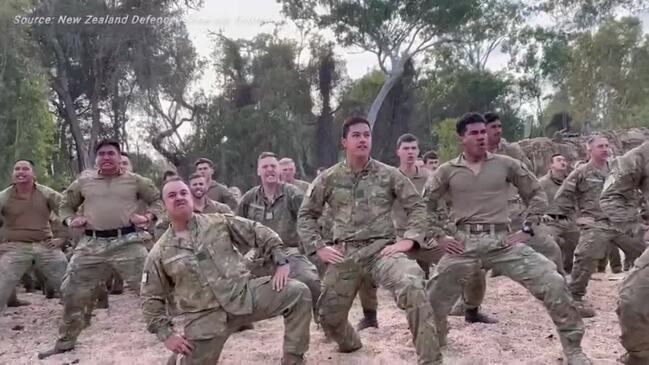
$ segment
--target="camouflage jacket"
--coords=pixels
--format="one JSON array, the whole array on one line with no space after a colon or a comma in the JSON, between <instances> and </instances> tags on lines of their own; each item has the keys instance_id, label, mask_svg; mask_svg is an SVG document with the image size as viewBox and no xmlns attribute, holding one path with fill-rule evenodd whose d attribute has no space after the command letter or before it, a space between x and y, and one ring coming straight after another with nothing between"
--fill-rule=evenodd
<instances>
[{"instance_id":1,"label":"camouflage jacket","mask_svg":"<svg viewBox=\"0 0 649 365\"><path fill-rule=\"evenodd\" d=\"M396 169L371 158L360 172L354 173L346 162L338 163L321 174L310 186L299 212L298 230L307 254L311 254L328 244L322 236L318 220L322 215L326 203L330 206L333 219L333 241L338 242L362 242L381 239L395 240L395 230L392 218L392 209L394 202L398 201L407 214L407 224L403 239L411 239L420 245L424 244L424 236L426 228L426 211L420 196L409 179Z\"/></svg>"},{"instance_id":2,"label":"camouflage jacket","mask_svg":"<svg viewBox=\"0 0 649 365\"><path fill-rule=\"evenodd\" d=\"M539 179L539 182L545 191L548 201L548 205L547 214L561 214L557 208L554 202L554 198L557 192L561 186L564 180L556 179L552 174L550 170L548 173Z\"/></svg>"},{"instance_id":3,"label":"camouflage jacket","mask_svg":"<svg viewBox=\"0 0 649 365\"><path fill-rule=\"evenodd\" d=\"M228 214L233 214L233 212L228 205L215 201L211 199L207 198L206 201L205 205L203 208L202 212L198 212L196 213L211 214L215 213Z\"/></svg>"},{"instance_id":4,"label":"camouflage jacket","mask_svg":"<svg viewBox=\"0 0 649 365\"><path fill-rule=\"evenodd\" d=\"M638 222L639 211L640 207L639 200L639 194L643 201L649 192L649 141L629 151L618 159L605 183L600 199L600 206L610 222L616 225L623 224L634 223ZM640 189L642 194L637 193Z\"/></svg>"},{"instance_id":5,"label":"camouflage jacket","mask_svg":"<svg viewBox=\"0 0 649 365\"><path fill-rule=\"evenodd\" d=\"M301 180L297 179L296 178L292 184L293 185L298 188L298 189L302 194L306 193L310 184L311 183Z\"/></svg>"},{"instance_id":6,"label":"camouflage jacket","mask_svg":"<svg viewBox=\"0 0 649 365\"><path fill-rule=\"evenodd\" d=\"M170 297L175 299L174 307L184 323L184 332L189 339L199 339L212 338L226 329L227 314L238 315L250 314L253 310L252 296L247 285L252 276L246 265L245 254L249 249L256 249L261 256L271 258L276 263L284 263L287 257L278 235L268 228L255 222L233 215L211 214L194 214L189 225L191 239L187 240L177 237L172 228L168 229L149 253L144 268L141 289L143 315L149 331L156 334L160 340L166 340L173 332L172 320L167 313L165 303Z\"/></svg>"},{"instance_id":7,"label":"camouflage jacket","mask_svg":"<svg viewBox=\"0 0 649 365\"><path fill-rule=\"evenodd\" d=\"M580 166L571 172L561 185L554 198L554 203L558 211L558 213L569 217L590 217L597 221L606 219L600 207L599 200L606 178L609 174L594 166L592 162L589 162Z\"/></svg>"},{"instance_id":8,"label":"camouflage jacket","mask_svg":"<svg viewBox=\"0 0 649 365\"><path fill-rule=\"evenodd\" d=\"M227 205L233 210L235 210L237 206L237 202L234 196L226 186L212 180L210 183L207 193L208 197L213 200Z\"/></svg>"},{"instance_id":9,"label":"camouflage jacket","mask_svg":"<svg viewBox=\"0 0 649 365\"><path fill-rule=\"evenodd\" d=\"M303 195L297 187L291 184L281 184L272 202L267 201L264 195L263 186L255 186L244 194L237 209L237 215L262 223L277 232L287 247L300 247L300 239L297 232L297 217L299 209L303 199Z\"/></svg>"}]
</instances>

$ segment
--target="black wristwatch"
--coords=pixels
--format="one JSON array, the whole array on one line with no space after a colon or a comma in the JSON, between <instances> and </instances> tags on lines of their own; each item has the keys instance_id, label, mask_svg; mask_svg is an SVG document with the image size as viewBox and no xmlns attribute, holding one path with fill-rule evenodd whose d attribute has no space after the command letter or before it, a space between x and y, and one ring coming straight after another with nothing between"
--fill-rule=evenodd
<instances>
[{"instance_id":1,"label":"black wristwatch","mask_svg":"<svg viewBox=\"0 0 649 365\"><path fill-rule=\"evenodd\" d=\"M284 258L277 260L276 264L275 262L276 267L282 266L288 264L289 264L289 262L288 258L284 257Z\"/></svg>"},{"instance_id":2,"label":"black wristwatch","mask_svg":"<svg viewBox=\"0 0 649 365\"><path fill-rule=\"evenodd\" d=\"M532 227L532 224L528 222L524 222L522 226L522 227L521 231L533 237L535 234L535 233Z\"/></svg>"}]
</instances>

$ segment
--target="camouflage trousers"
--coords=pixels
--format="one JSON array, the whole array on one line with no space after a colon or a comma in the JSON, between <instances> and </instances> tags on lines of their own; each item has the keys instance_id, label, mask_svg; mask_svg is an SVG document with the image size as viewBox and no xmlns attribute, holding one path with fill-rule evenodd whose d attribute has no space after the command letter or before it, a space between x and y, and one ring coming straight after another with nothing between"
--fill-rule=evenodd
<instances>
[{"instance_id":1,"label":"camouflage trousers","mask_svg":"<svg viewBox=\"0 0 649 365\"><path fill-rule=\"evenodd\" d=\"M291 248L288 249L290 254L288 258L290 271L289 278L294 279L305 284L309 289L312 296L312 303L317 303L321 292L321 281L316 267L306 256L299 253ZM254 277L271 276L274 274L275 268L274 264L266 262L260 264L254 261L253 263L249 268ZM318 312L314 305L314 313Z\"/></svg>"},{"instance_id":2,"label":"camouflage trousers","mask_svg":"<svg viewBox=\"0 0 649 365\"><path fill-rule=\"evenodd\" d=\"M19 283L24 274L29 272L33 268L41 272L46 281L45 285L58 291L60 287L68 264L65 256L60 249L51 249L45 246L43 242L28 243L26 242L9 242L0 244L3 253L0 258L0 314L5 310L7 303L15 288Z\"/></svg>"},{"instance_id":3,"label":"camouflage trousers","mask_svg":"<svg viewBox=\"0 0 649 365\"><path fill-rule=\"evenodd\" d=\"M574 252L579 240L579 230L573 221L565 219L567 220L556 220L546 223L547 233L552 236L559 246L561 250L563 261L563 268L566 273L571 273L573 266Z\"/></svg>"},{"instance_id":4,"label":"camouflage trousers","mask_svg":"<svg viewBox=\"0 0 649 365\"><path fill-rule=\"evenodd\" d=\"M310 326L312 305L310 292L306 285L296 280L289 280L285 288L278 292L272 289L270 278L267 276L250 280L249 285L253 300L253 313L246 315L235 315L225 314L218 309L199 318L185 327L185 335L194 348L190 356L179 355L173 354L166 364L198 365L211 364L217 364L224 345L231 334L243 325L279 316L284 316L283 364L292 364L291 359L299 358L308 350L310 338ZM213 336L214 328L221 327L220 320L222 315L227 315L226 329L220 334ZM210 336L204 336L207 332Z\"/></svg>"},{"instance_id":5,"label":"camouflage trousers","mask_svg":"<svg viewBox=\"0 0 649 365\"><path fill-rule=\"evenodd\" d=\"M59 338L56 344L57 349L66 350L74 347L77 339L84 326L87 307L91 307L94 300L97 286L105 280L111 269L115 270L126 282L130 290L139 293L139 289L142 271L147 252L141 240L141 236L136 232L131 234L110 238L103 238L87 236L82 237L75 248L71 259L61 288L63 304L63 321L59 329Z\"/></svg>"},{"instance_id":6,"label":"camouflage trousers","mask_svg":"<svg viewBox=\"0 0 649 365\"><path fill-rule=\"evenodd\" d=\"M540 224L536 229L536 233L526 244L531 247L536 251L546 257L555 264L559 273L565 276L563 255L562 250L552 234L553 230L544 224ZM520 230L524 222L524 214L526 210L526 207L519 198L518 199L509 201L509 211L510 223L512 231L516 231Z\"/></svg>"},{"instance_id":7,"label":"camouflage trousers","mask_svg":"<svg viewBox=\"0 0 649 365\"><path fill-rule=\"evenodd\" d=\"M418 364L441 364L442 357L434 324L433 312L425 291L425 282L421 268L411 259L400 253L390 257L379 257L379 251L392 241L386 239L360 242L355 245L348 243L337 244L334 247L344 254L345 261L339 264L329 264L322 280L322 294L318 305L321 324L326 334L339 345L339 350L343 352L354 351L362 347L360 337L348 320L348 314L363 278L368 277L392 293L399 308L406 311L406 315L418 358Z\"/></svg>"},{"instance_id":8,"label":"camouflage trousers","mask_svg":"<svg viewBox=\"0 0 649 365\"><path fill-rule=\"evenodd\" d=\"M557 329L565 354L580 348L584 330L584 325L567 288L565 278L557 272L555 264L525 244L508 245L504 242L507 232L470 234L459 230L455 238L464 242L465 252L460 255L445 255L440 261L429 283L431 300L435 313L440 338L444 343L448 330L447 317L453 305L461 293L463 284L479 269L494 269L522 285L544 304Z\"/></svg>"},{"instance_id":9,"label":"camouflage trousers","mask_svg":"<svg viewBox=\"0 0 649 365\"><path fill-rule=\"evenodd\" d=\"M649 364L649 254L649 250L645 250L645 252L640 256L620 287L617 312L621 329L621 343L627 352L628 358L626 362L627 365L644 365Z\"/></svg>"},{"instance_id":10,"label":"camouflage trousers","mask_svg":"<svg viewBox=\"0 0 649 365\"><path fill-rule=\"evenodd\" d=\"M603 272L609 264L612 271L616 272L620 272L623 270L627 271L633 266L633 262L639 257L635 256L625 255L623 262L622 260L619 248L614 244L609 244L606 256L604 259L599 260L597 270Z\"/></svg>"},{"instance_id":11,"label":"camouflage trousers","mask_svg":"<svg viewBox=\"0 0 649 365\"><path fill-rule=\"evenodd\" d=\"M632 257L636 257L640 256L647 246L643 239L643 233L639 228L634 232L625 233L617 230L605 223L599 223L593 226L582 227L580 234L580 238L579 243L575 251L575 259L570 281L569 286L571 292L574 298L580 300L586 293L587 287L592 274L596 271L598 261L606 257L607 251L610 244L614 244L624 252L626 256Z\"/></svg>"},{"instance_id":12,"label":"camouflage trousers","mask_svg":"<svg viewBox=\"0 0 649 365\"><path fill-rule=\"evenodd\" d=\"M486 289L486 276L484 270L476 270L472 277L467 281L462 294L463 309L476 309L480 307L484 298ZM374 311L378 311L377 285L368 277L364 277L361 283L358 294L363 310ZM431 250L420 248L405 253L408 257L416 261L423 270L423 266L430 267L436 265L444 254L443 251L436 249Z\"/></svg>"}]
</instances>

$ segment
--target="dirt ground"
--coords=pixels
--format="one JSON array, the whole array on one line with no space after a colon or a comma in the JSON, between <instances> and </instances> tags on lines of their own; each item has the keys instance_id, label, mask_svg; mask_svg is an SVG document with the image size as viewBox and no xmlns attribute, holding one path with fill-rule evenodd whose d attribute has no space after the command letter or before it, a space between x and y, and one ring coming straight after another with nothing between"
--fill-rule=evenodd
<instances>
[{"instance_id":1,"label":"dirt ground","mask_svg":"<svg viewBox=\"0 0 649 365\"><path fill-rule=\"evenodd\" d=\"M111 296L109 310L96 310L91 327L82 333L76 350L39 361L35 353L53 346L62 309L57 300L45 300L43 295L20 293L19 298L32 302L30 306L19 308L9 308L0 319L0 364L91 364L95 365L122 364L164 364L169 353L155 337L147 332L141 318L137 299L130 295ZM459 317L451 317L451 331L449 337L449 346L445 359L445 364L561 364L560 344L551 322L542 305L517 284L503 277L489 278L487 297L483 307L485 312L498 318L500 323L493 325L468 325ZM335 351L335 343L325 343L322 332L313 325L308 364L390 364L416 364L416 358L404 314L397 309L388 292L380 291L379 328L361 331L364 348L352 354L340 354ZM599 312L596 318L586 319L587 330L583 344L584 348L597 365L616 364L616 359L624 352L618 341L619 329L615 313L616 289L620 282L620 275L597 274L591 284L588 298ZM278 364L280 359L283 326L280 318L257 323L254 330L236 334L229 339L221 358L221 364ZM354 325L360 317L360 307L357 300L349 315ZM19 324L23 329L12 329Z\"/></svg>"}]
</instances>

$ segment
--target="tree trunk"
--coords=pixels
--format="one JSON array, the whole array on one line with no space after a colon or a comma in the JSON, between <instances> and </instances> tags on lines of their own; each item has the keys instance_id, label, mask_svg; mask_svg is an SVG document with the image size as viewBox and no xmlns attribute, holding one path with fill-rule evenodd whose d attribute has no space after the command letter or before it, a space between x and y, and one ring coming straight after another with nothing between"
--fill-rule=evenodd
<instances>
[{"instance_id":1,"label":"tree trunk","mask_svg":"<svg viewBox=\"0 0 649 365\"><path fill-rule=\"evenodd\" d=\"M395 59L392 64L392 67L376 97L373 101L368 113L368 119L372 129L374 128L379 112L390 92L396 84L399 79L403 76L406 62L410 59L410 55L403 55L399 58Z\"/></svg>"}]
</instances>

